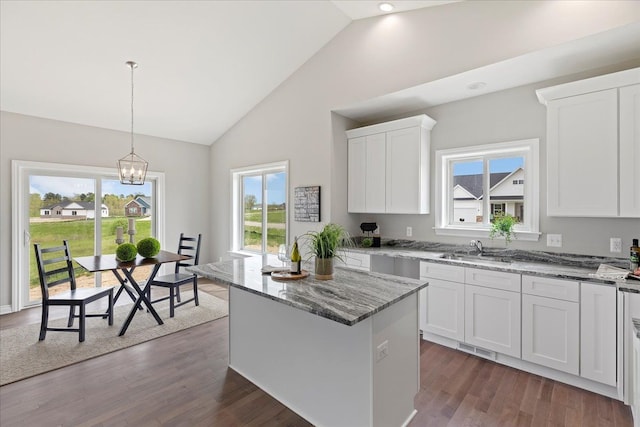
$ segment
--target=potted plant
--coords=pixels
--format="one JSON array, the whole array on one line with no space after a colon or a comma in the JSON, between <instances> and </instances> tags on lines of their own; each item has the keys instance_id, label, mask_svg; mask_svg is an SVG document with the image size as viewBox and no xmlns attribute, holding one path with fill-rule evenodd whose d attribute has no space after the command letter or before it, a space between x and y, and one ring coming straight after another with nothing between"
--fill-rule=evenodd
<instances>
[{"instance_id":1,"label":"potted plant","mask_svg":"<svg viewBox=\"0 0 640 427\"><path fill-rule=\"evenodd\" d=\"M339 253L341 247L350 245L351 240L348 234L341 225L329 223L319 232L309 232L305 235L308 241L308 248L310 255L315 256L315 278L321 280L329 280L333 279L333 258L342 259Z\"/></svg>"},{"instance_id":2,"label":"potted plant","mask_svg":"<svg viewBox=\"0 0 640 427\"><path fill-rule=\"evenodd\" d=\"M518 219L509 214L497 214L494 218L491 224L491 228L489 236L493 240L496 236L500 236L505 238L505 243L508 245L515 236L513 229L514 225L518 223Z\"/></svg>"}]
</instances>

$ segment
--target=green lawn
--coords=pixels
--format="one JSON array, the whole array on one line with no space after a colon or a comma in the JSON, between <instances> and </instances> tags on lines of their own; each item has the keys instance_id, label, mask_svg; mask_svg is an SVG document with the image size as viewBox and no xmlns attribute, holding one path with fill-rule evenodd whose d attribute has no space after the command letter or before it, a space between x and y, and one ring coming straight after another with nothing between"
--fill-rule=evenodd
<instances>
[{"instance_id":1,"label":"green lawn","mask_svg":"<svg viewBox=\"0 0 640 427\"><path fill-rule=\"evenodd\" d=\"M35 222L30 224L31 244L39 243L44 247L48 247L61 245L63 240L68 240L73 257L94 255L94 220L78 220L76 221ZM117 245L115 241L116 237L116 227L120 222L127 223L127 219L123 217L111 217L102 219L102 254L115 253ZM151 235L151 220L136 220L135 242ZM30 286L39 286L38 273L33 248L30 252ZM84 270L77 265L76 274L83 274ZM125 240L128 241L128 236L125 231Z\"/></svg>"},{"instance_id":2,"label":"green lawn","mask_svg":"<svg viewBox=\"0 0 640 427\"><path fill-rule=\"evenodd\" d=\"M267 251L271 253L276 253L280 244L285 243L286 237L286 228L277 228L267 227ZM262 236L262 226L245 225L244 238L244 246L258 248L261 246ZM268 210L267 217L268 224L284 224L286 221L285 210ZM244 217L244 221L262 223L262 211L245 211Z\"/></svg>"},{"instance_id":3,"label":"green lawn","mask_svg":"<svg viewBox=\"0 0 640 427\"><path fill-rule=\"evenodd\" d=\"M285 210L269 210L267 213L267 219L268 223L285 223ZM262 222L262 211L245 211L244 217L245 221Z\"/></svg>"}]
</instances>

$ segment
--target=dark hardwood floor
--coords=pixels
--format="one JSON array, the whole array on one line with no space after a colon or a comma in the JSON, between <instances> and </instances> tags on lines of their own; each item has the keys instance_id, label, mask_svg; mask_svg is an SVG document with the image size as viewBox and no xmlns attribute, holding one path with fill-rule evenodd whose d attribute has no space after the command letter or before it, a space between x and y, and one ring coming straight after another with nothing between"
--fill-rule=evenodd
<instances>
[{"instance_id":1,"label":"dark hardwood floor","mask_svg":"<svg viewBox=\"0 0 640 427\"><path fill-rule=\"evenodd\" d=\"M22 426L310 426L307 422L238 374L227 367L228 321L224 318L61 369L0 387L0 423L1 427ZM421 340L421 390L414 401L418 414L409 426L632 426L631 411L621 402ZM0 329L39 322L40 308L0 316ZM227 300L227 288L203 280L199 289Z\"/></svg>"}]
</instances>

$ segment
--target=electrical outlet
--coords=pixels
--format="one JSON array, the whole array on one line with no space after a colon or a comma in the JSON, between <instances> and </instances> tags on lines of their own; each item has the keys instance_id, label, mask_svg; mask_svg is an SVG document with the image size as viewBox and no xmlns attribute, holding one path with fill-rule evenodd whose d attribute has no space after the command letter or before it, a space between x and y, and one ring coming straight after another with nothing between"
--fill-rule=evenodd
<instances>
[{"instance_id":1,"label":"electrical outlet","mask_svg":"<svg viewBox=\"0 0 640 427\"><path fill-rule=\"evenodd\" d=\"M610 238L610 252L615 253L621 253L622 251L622 239L620 238L612 238L614 237Z\"/></svg>"},{"instance_id":2,"label":"electrical outlet","mask_svg":"<svg viewBox=\"0 0 640 427\"><path fill-rule=\"evenodd\" d=\"M386 340L377 346L376 357L376 361L378 362L388 356L388 340Z\"/></svg>"},{"instance_id":3,"label":"electrical outlet","mask_svg":"<svg viewBox=\"0 0 640 427\"><path fill-rule=\"evenodd\" d=\"M560 234L547 234L547 246L550 247L562 247L562 235Z\"/></svg>"},{"instance_id":4,"label":"electrical outlet","mask_svg":"<svg viewBox=\"0 0 640 427\"><path fill-rule=\"evenodd\" d=\"M408 237L412 237L412 227L408 226L406 228L406 236Z\"/></svg>"}]
</instances>

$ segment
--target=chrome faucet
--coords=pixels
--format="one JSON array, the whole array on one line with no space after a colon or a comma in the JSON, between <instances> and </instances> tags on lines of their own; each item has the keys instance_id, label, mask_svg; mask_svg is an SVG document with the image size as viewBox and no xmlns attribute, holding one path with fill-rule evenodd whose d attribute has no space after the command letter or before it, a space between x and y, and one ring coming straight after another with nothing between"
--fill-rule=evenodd
<instances>
[{"instance_id":1,"label":"chrome faucet","mask_svg":"<svg viewBox=\"0 0 640 427\"><path fill-rule=\"evenodd\" d=\"M476 249L478 251L478 255L482 255L483 253L483 246L481 241L479 240L471 240L469 246Z\"/></svg>"}]
</instances>

